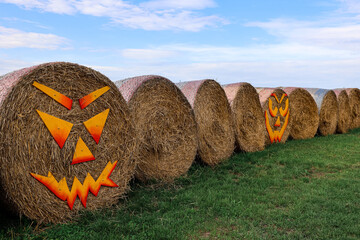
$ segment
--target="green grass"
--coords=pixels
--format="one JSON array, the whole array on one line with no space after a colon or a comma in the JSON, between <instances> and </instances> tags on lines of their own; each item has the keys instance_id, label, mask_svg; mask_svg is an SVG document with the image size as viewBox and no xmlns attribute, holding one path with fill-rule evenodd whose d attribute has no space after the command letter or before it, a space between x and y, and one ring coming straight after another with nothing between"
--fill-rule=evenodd
<instances>
[{"instance_id":1,"label":"green grass","mask_svg":"<svg viewBox=\"0 0 360 240\"><path fill-rule=\"evenodd\" d=\"M1 214L0 238L51 239L307 239L360 239L360 128L347 134L319 137L307 140L289 141L285 145L279 144L272 145L262 152L238 154L215 168L194 164L187 175L168 185L153 183L147 185L134 182L127 199L110 209L96 212L84 212L79 219L69 224L38 226L28 219L9 218Z\"/></svg>"}]
</instances>

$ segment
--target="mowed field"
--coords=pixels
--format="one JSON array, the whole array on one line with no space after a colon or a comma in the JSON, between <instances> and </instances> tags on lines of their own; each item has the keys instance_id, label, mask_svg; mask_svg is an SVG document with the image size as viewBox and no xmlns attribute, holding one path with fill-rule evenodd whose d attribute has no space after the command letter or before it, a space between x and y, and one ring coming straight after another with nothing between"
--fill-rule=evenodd
<instances>
[{"instance_id":1,"label":"mowed field","mask_svg":"<svg viewBox=\"0 0 360 240\"><path fill-rule=\"evenodd\" d=\"M265 151L253 153L238 153L218 166L213 168L195 162L187 175L170 184L132 182L132 191L113 208L94 212L85 212L76 220L68 224L54 225L38 225L26 218L10 217L0 212L0 238L5 239L172 239L360 239L360 129L356 129L347 134L327 136L304 140L289 141L285 144L275 144L268 147Z\"/></svg>"}]
</instances>

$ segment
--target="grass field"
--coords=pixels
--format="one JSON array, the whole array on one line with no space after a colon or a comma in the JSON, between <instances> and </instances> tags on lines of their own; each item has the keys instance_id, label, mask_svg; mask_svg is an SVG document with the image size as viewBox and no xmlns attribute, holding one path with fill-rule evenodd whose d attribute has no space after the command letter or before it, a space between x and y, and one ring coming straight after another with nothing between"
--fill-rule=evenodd
<instances>
[{"instance_id":1,"label":"grass field","mask_svg":"<svg viewBox=\"0 0 360 240\"><path fill-rule=\"evenodd\" d=\"M86 212L77 220L68 224L39 226L27 219L10 218L1 213L0 238L51 239L307 239L360 239L360 129L356 129L347 134L319 137L308 140L289 141L285 145L277 144L270 146L264 151L255 153L237 154L217 167L212 168L195 163L187 175L177 180L173 184L163 185L155 183L143 184L133 181L132 189L127 198L111 209L94 212Z\"/></svg>"}]
</instances>

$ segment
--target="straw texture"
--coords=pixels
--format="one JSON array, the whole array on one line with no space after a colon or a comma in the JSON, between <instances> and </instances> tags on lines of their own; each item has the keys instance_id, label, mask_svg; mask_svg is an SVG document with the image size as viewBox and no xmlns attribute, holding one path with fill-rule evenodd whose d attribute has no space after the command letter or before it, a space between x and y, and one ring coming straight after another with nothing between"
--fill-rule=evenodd
<instances>
[{"instance_id":1,"label":"straw texture","mask_svg":"<svg viewBox=\"0 0 360 240\"><path fill-rule=\"evenodd\" d=\"M79 210L85 209L79 200L76 200L71 211L67 203L59 198L44 185L29 174L31 173L47 176L50 171L58 182L65 177L70 191L71 190L75 176L82 184L88 173L96 180L109 162L119 161L109 177L119 187L112 187L102 186L96 196L89 192L86 203L86 209L90 210L112 205L123 195L128 188L128 183L134 174L135 162L131 155L135 151L136 145L134 138L135 130L125 101L116 87L108 78L98 72L86 67L70 63L57 62L45 64L13 72L2 77L0 81L0 142L1 146L0 157L0 179L1 187L4 191L2 195L7 203L16 211L40 222L64 222L76 216ZM49 114L73 124L71 131L62 149L57 144L42 120L36 110ZM109 114L98 145L93 139L82 123L109 108ZM70 111L32 85L35 81L47 86L74 100ZM94 155L95 160L87 162L71 165L76 143L80 136ZM95 90L106 86L111 87L108 91L84 109L80 109L78 100Z\"/></svg>"},{"instance_id":2,"label":"straw texture","mask_svg":"<svg viewBox=\"0 0 360 240\"><path fill-rule=\"evenodd\" d=\"M346 90L342 89L334 89L334 91L337 97L338 101L339 111L339 115L337 127L337 133L346 133L350 129L351 121L352 123L351 111L348 94L347 94Z\"/></svg>"},{"instance_id":3,"label":"straw texture","mask_svg":"<svg viewBox=\"0 0 360 240\"><path fill-rule=\"evenodd\" d=\"M258 94L255 88L251 84L247 83L233 83L235 84L224 85L223 87L230 103L233 114L237 145L240 150L247 152L251 152L260 151L265 148L265 143L264 134L265 130L264 117Z\"/></svg>"},{"instance_id":4,"label":"straw texture","mask_svg":"<svg viewBox=\"0 0 360 240\"><path fill-rule=\"evenodd\" d=\"M290 135L293 139L304 139L313 138L317 132L319 124L319 118L318 109L316 103L314 99L309 92L302 88L291 87L283 88L283 90L288 94L290 101L290 108L292 120L292 125Z\"/></svg>"},{"instance_id":5,"label":"straw texture","mask_svg":"<svg viewBox=\"0 0 360 240\"><path fill-rule=\"evenodd\" d=\"M305 88L312 96L317 104L319 116L319 121L318 134L324 136L334 134L336 130L338 119L339 111L337 99L336 94L331 90L326 89L310 88Z\"/></svg>"},{"instance_id":6,"label":"straw texture","mask_svg":"<svg viewBox=\"0 0 360 240\"><path fill-rule=\"evenodd\" d=\"M183 93L169 80L160 76L147 75L123 80L116 82L119 89L127 101L134 120L138 139L140 140L138 154L139 162L136 173L137 178L144 181L149 179L153 179L165 181L171 181L175 178L185 174L190 167L196 155L197 149L197 132L194 114L191 107Z\"/></svg>"},{"instance_id":7,"label":"straw texture","mask_svg":"<svg viewBox=\"0 0 360 240\"><path fill-rule=\"evenodd\" d=\"M198 153L202 161L207 164L212 166L218 164L232 155L235 144L235 136L230 106L228 102L224 91L220 85L216 81L208 79L206 80L184 82L176 84L184 94L193 108L197 125L198 143Z\"/></svg>"}]
</instances>

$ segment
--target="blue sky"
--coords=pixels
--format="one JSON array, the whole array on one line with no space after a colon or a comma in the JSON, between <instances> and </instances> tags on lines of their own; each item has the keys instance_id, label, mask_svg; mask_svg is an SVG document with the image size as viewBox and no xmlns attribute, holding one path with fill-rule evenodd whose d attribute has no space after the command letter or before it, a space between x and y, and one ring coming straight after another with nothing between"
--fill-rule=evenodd
<instances>
[{"instance_id":1,"label":"blue sky","mask_svg":"<svg viewBox=\"0 0 360 240\"><path fill-rule=\"evenodd\" d=\"M271 87L282 86L317 87L323 88L360 87L360 0L254 0L250 1L238 0L149 0L145 1L135 0L122 1L107 0L0 0L0 75L20 68L53 61L68 61L91 67L101 72L114 81L130 77L147 74L155 74L164 76L175 82L195 80L208 78L216 80L222 84L245 81L257 86Z\"/></svg>"}]
</instances>

